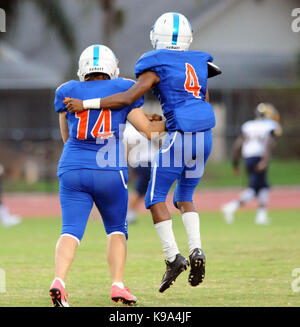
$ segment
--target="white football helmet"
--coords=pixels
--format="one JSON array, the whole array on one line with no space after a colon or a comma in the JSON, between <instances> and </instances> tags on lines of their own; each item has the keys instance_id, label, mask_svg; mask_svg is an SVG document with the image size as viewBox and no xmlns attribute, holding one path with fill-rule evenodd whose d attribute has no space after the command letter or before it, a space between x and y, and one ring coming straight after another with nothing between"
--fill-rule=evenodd
<instances>
[{"instance_id":1,"label":"white football helmet","mask_svg":"<svg viewBox=\"0 0 300 327\"><path fill-rule=\"evenodd\" d=\"M261 119L270 119L275 121L280 122L280 115L278 111L272 104L268 103L261 103L256 107L255 112L256 118Z\"/></svg>"},{"instance_id":2,"label":"white football helmet","mask_svg":"<svg viewBox=\"0 0 300 327\"><path fill-rule=\"evenodd\" d=\"M79 68L77 74L80 80L80 81L84 81L86 75L92 73L97 73L95 72L103 73L109 75L111 79L117 78L119 74L118 60L112 51L107 47L103 45L91 45L84 50L80 56L79 61Z\"/></svg>"},{"instance_id":3,"label":"white football helmet","mask_svg":"<svg viewBox=\"0 0 300 327\"><path fill-rule=\"evenodd\" d=\"M187 18L183 15L179 13L168 12L160 16L156 21L150 33L150 39L155 50L156 49L183 50L188 50L189 47L193 39L191 26Z\"/></svg>"}]
</instances>

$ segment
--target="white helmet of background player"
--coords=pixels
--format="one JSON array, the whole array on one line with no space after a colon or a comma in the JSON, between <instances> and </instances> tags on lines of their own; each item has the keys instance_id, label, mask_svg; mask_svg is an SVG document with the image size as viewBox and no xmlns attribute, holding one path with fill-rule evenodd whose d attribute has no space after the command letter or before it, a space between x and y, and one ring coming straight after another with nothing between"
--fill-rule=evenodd
<instances>
[{"instance_id":1,"label":"white helmet of background player","mask_svg":"<svg viewBox=\"0 0 300 327\"><path fill-rule=\"evenodd\" d=\"M111 79L117 78L119 74L118 61L116 57L112 51L107 47L103 45L91 45L84 50L80 56L79 61L79 68L77 74L80 80L80 81L84 81L86 75L92 73L103 73L109 75Z\"/></svg>"},{"instance_id":2,"label":"white helmet of background player","mask_svg":"<svg viewBox=\"0 0 300 327\"><path fill-rule=\"evenodd\" d=\"M269 103L261 103L256 107L255 111L256 117L259 119L270 119L279 122L280 120L280 115L276 108L271 104Z\"/></svg>"},{"instance_id":3,"label":"white helmet of background player","mask_svg":"<svg viewBox=\"0 0 300 327\"><path fill-rule=\"evenodd\" d=\"M150 33L150 39L155 50L156 49L183 50L188 50L189 47L193 39L192 34L192 29L190 24L187 18L183 15L179 13L168 12L160 16L156 21Z\"/></svg>"}]
</instances>

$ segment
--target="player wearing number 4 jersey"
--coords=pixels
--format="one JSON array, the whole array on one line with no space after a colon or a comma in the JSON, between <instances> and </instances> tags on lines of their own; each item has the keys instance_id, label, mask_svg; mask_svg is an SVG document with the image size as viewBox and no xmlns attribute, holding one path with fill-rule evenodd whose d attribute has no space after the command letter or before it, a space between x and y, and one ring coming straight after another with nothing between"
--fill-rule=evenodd
<instances>
[{"instance_id":1,"label":"player wearing number 4 jersey","mask_svg":"<svg viewBox=\"0 0 300 327\"><path fill-rule=\"evenodd\" d=\"M208 101L207 78L221 73L218 67L212 64L213 59L210 54L198 51L187 51L192 41L192 30L189 22L183 15L176 13L166 13L157 19L150 34L154 50L143 55L136 64L135 73L138 78L137 83L127 91L107 97L93 100L94 108L105 107L115 109L132 103L151 88L160 101L165 118L168 132L165 142L153 161L151 176L145 199L146 208L150 208L155 226L162 244L166 260L166 271L163 277L159 291L163 292L173 284L178 275L190 265L189 282L192 286L196 286L203 281L205 273L205 257L201 249L199 216L193 205L193 193L203 174L206 161L211 151L212 145L212 129L215 125L214 111ZM177 180L173 202L180 211L187 234L190 255L188 260L180 254L172 228L172 220L165 203L166 197L172 185ZM73 112L80 111L86 106L85 102L72 99L67 102L67 109Z\"/></svg>"},{"instance_id":2,"label":"player wearing number 4 jersey","mask_svg":"<svg viewBox=\"0 0 300 327\"><path fill-rule=\"evenodd\" d=\"M57 243L55 255L55 278L50 288L50 295L54 306L68 306L67 296L64 283L70 266L74 258L76 249L82 239L91 210L94 203L100 212L108 238L107 256L112 280L111 299L116 302L121 301L126 304L134 304L137 300L123 284L126 255L126 240L128 236L126 219L128 196L127 186L128 174L123 148L122 135L122 127L128 119L136 129L146 134L149 139L152 132L162 132L166 129L163 121L150 122L140 108L143 104L143 98L138 99L128 106L123 106L121 110L112 111L108 109L88 110L74 114L66 111L65 99L69 97L77 97L81 99L92 98L99 95L106 96L118 92L128 90L135 82L118 77L118 62L110 49L101 45L94 45L87 48L82 54L79 61L79 73L80 81L70 81L57 89L55 97L55 109L59 114L60 126L64 143L64 149L58 165L59 188L62 213L62 229L61 236Z\"/></svg>"}]
</instances>

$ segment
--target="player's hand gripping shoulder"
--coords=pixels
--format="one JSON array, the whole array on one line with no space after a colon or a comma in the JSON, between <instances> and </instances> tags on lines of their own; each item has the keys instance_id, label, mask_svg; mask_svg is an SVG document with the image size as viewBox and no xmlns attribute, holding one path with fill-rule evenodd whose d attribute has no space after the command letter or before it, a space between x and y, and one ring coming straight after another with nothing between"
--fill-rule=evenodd
<instances>
[{"instance_id":1,"label":"player's hand gripping shoulder","mask_svg":"<svg viewBox=\"0 0 300 327\"><path fill-rule=\"evenodd\" d=\"M160 115L156 114L151 114L145 113L145 116L149 119L147 120L154 121L162 121L163 119L164 118Z\"/></svg>"},{"instance_id":2,"label":"player's hand gripping shoulder","mask_svg":"<svg viewBox=\"0 0 300 327\"><path fill-rule=\"evenodd\" d=\"M65 99L64 102L66 106L67 110L73 113L80 112L86 109L84 108L83 104L83 101L81 99L69 98L67 99Z\"/></svg>"}]
</instances>

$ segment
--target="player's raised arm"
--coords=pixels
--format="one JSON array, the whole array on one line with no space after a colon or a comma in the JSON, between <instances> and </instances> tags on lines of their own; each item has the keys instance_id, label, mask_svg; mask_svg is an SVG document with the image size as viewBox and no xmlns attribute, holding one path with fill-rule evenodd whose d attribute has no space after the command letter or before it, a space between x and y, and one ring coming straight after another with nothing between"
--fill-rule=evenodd
<instances>
[{"instance_id":1,"label":"player's raised arm","mask_svg":"<svg viewBox=\"0 0 300 327\"><path fill-rule=\"evenodd\" d=\"M141 108L135 108L128 114L127 119L140 133L142 133L149 139L157 137L159 133L160 134L163 133L166 129L165 121L150 121L144 113Z\"/></svg>"},{"instance_id":2,"label":"player's raised arm","mask_svg":"<svg viewBox=\"0 0 300 327\"><path fill-rule=\"evenodd\" d=\"M131 88L124 92L118 93L101 99L100 102L101 109L102 108L119 109L125 106L129 106L130 105L144 95L147 91L151 89L151 87L159 82L159 78L154 72L150 71L146 71L146 72L140 75L137 81Z\"/></svg>"},{"instance_id":3,"label":"player's raised arm","mask_svg":"<svg viewBox=\"0 0 300 327\"><path fill-rule=\"evenodd\" d=\"M146 93L151 87L159 82L159 78L153 71L147 71L140 75L136 83L130 88L127 91L118 93L104 98L97 98L81 101L83 100L71 98L65 101L66 107L70 112L80 112L86 109L98 109L102 108L117 109L130 105Z\"/></svg>"}]
</instances>

